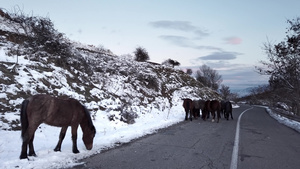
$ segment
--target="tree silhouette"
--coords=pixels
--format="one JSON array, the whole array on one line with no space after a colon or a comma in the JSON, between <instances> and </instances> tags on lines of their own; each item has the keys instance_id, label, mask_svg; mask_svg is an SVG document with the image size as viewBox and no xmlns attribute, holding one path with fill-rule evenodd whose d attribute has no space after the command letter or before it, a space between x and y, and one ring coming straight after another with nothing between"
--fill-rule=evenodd
<instances>
[{"instance_id":1,"label":"tree silhouette","mask_svg":"<svg viewBox=\"0 0 300 169\"><path fill-rule=\"evenodd\" d=\"M269 42L265 43L264 48L267 55L268 61L260 61L265 66L261 67L256 67L259 73L265 75L270 75L269 82L270 86L274 91L275 97L278 98L278 101L284 102L291 106L293 109L292 111L300 116L300 17L297 18L292 20L287 20L287 23L291 26L287 28L285 41L279 43L274 45Z\"/></svg>"},{"instance_id":2,"label":"tree silhouette","mask_svg":"<svg viewBox=\"0 0 300 169\"><path fill-rule=\"evenodd\" d=\"M140 62L144 62L150 59L149 55L148 54L148 53L145 48L141 47L137 47L135 51L134 50L135 60Z\"/></svg>"},{"instance_id":3,"label":"tree silhouette","mask_svg":"<svg viewBox=\"0 0 300 169\"><path fill-rule=\"evenodd\" d=\"M212 69L208 66L206 65L201 65L199 69L196 74L196 79L202 83L203 85L208 87L214 90L218 90L219 87L222 81L222 76L218 74L218 72L216 70Z\"/></svg>"}]
</instances>

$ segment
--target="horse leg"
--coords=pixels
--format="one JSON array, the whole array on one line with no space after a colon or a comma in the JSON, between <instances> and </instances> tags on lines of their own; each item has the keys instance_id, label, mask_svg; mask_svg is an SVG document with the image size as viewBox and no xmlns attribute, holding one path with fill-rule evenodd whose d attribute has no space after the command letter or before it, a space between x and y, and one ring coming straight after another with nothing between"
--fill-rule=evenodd
<instances>
[{"instance_id":1,"label":"horse leg","mask_svg":"<svg viewBox=\"0 0 300 169\"><path fill-rule=\"evenodd\" d=\"M191 112L194 118L197 119L196 109L192 108L194 109L190 109L193 111Z\"/></svg>"},{"instance_id":2,"label":"horse leg","mask_svg":"<svg viewBox=\"0 0 300 169\"><path fill-rule=\"evenodd\" d=\"M202 118L205 122L206 118L206 114L205 110L201 110L202 116Z\"/></svg>"},{"instance_id":3,"label":"horse leg","mask_svg":"<svg viewBox=\"0 0 300 169\"><path fill-rule=\"evenodd\" d=\"M192 121L193 111L192 109L189 110L190 114L190 121Z\"/></svg>"},{"instance_id":4,"label":"horse leg","mask_svg":"<svg viewBox=\"0 0 300 169\"><path fill-rule=\"evenodd\" d=\"M59 137L59 140L54 150L54 151L58 152L56 151L61 151L61 147L63 140L65 137L65 136L68 126L64 127L62 127L61 130Z\"/></svg>"},{"instance_id":5,"label":"horse leg","mask_svg":"<svg viewBox=\"0 0 300 169\"><path fill-rule=\"evenodd\" d=\"M211 111L212 115L212 122L216 121L215 120L215 111Z\"/></svg>"},{"instance_id":6,"label":"horse leg","mask_svg":"<svg viewBox=\"0 0 300 169\"><path fill-rule=\"evenodd\" d=\"M33 133L31 138L29 142L29 154L27 155L31 156L35 156L36 157L37 156L34 150L33 142L34 138L34 133Z\"/></svg>"},{"instance_id":7,"label":"horse leg","mask_svg":"<svg viewBox=\"0 0 300 169\"><path fill-rule=\"evenodd\" d=\"M217 114L217 119L218 117L217 123L219 123L220 115L220 111L218 109Z\"/></svg>"},{"instance_id":8,"label":"horse leg","mask_svg":"<svg viewBox=\"0 0 300 169\"><path fill-rule=\"evenodd\" d=\"M194 113L193 112L195 119L199 119L197 118L201 116L197 114L201 114L197 112L199 112L199 109L195 108L193 109Z\"/></svg>"},{"instance_id":9,"label":"horse leg","mask_svg":"<svg viewBox=\"0 0 300 169\"><path fill-rule=\"evenodd\" d=\"M72 137L73 147L72 150L74 154L79 153L79 151L77 147L77 134L78 124L76 125L72 125L71 127L72 133Z\"/></svg>"},{"instance_id":10,"label":"horse leg","mask_svg":"<svg viewBox=\"0 0 300 169\"><path fill-rule=\"evenodd\" d=\"M28 155L31 156L36 156L33 145L34 134L36 129L39 124L37 126L33 126L33 127L29 125L29 127L25 130L27 130L24 135L23 138L22 149L20 157L20 159L24 159L27 158L28 160L27 152L27 147L29 144L29 153Z\"/></svg>"},{"instance_id":11,"label":"horse leg","mask_svg":"<svg viewBox=\"0 0 300 169\"><path fill-rule=\"evenodd\" d=\"M204 110L203 113L203 119L205 122L207 118L208 120L209 116L209 112L210 113L208 110Z\"/></svg>"},{"instance_id":12,"label":"horse leg","mask_svg":"<svg viewBox=\"0 0 300 169\"><path fill-rule=\"evenodd\" d=\"M188 120L188 111L189 110L185 109L186 114L185 119L186 120Z\"/></svg>"},{"instance_id":13,"label":"horse leg","mask_svg":"<svg viewBox=\"0 0 300 169\"><path fill-rule=\"evenodd\" d=\"M231 118L233 120L232 110L231 112L230 110ZM229 116L229 115L228 114L228 116Z\"/></svg>"},{"instance_id":14,"label":"horse leg","mask_svg":"<svg viewBox=\"0 0 300 169\"><path fill-rule=\"evenodd\" d=\"M21 159L28 159L27 154L27 146L29 142L28 135L28 134L27 132L23 138L22 147L20 158Z\"/></svg>"}]
</instances>

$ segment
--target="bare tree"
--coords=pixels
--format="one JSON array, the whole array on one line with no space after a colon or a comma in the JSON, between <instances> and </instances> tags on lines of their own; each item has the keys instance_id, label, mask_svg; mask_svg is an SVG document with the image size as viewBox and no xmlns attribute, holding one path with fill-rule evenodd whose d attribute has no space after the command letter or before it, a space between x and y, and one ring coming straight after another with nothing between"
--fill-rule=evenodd
<instances>
[{"instance_id":1,"label":"bare tree","mask_svg":"<svg viewBox=\"0 0 300 169\"><path fill-rule=\"evenodd\" d=\"M230 98L230 94L231 94L229 86L223 85L221 85L221 88L219 90L221 97L225 100L229 100Z\"/></svg>"},{"instance_id":2,"label":"bare tree","mask_svg":"<svg viewBox=\"0 0 300 169\"><path fill-rule=\"evenodd\" d=\"M269 42L264 45L264 49L267 55L268 61L260 61L265 67L256 67L256 68L260 74L270 75L269 82L271 87L277 94L279 100L277 101L281 101L284 99L285 103L293 107L293 111L300 116L300 16L296 19L292 20L287 20L290 26L287 30L287 35L285 40L277 44L273 45Z\"/></svg>"},{"instance_id":3,"label":"bare tree","mask_svg":"<svg viewBox=\"0 0 300 169\"><path fill-rule=\"evenodd\" d=\"M218 74L218 72L216 70L212 69L208 66L206 65L202 65L197 72L196 77L196 79L202 83L204 85L212 89L217 91L222 81L222 76Z\"/></svg>"}]
</instances>

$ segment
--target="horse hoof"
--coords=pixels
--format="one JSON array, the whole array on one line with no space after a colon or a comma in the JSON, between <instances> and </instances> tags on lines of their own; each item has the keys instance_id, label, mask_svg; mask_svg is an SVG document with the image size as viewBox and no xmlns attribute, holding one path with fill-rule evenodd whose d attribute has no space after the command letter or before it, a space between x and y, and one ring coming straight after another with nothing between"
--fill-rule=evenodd
<instances>
[{"instance_id":1,"label":"horse hoof","mask_svg":"<svg viewBox=\"0 0 300 169\"><path fill-rule=\"evenodd\" d=\"M28 156L32 156L36 157L38 156L34 153L29 153Z\"/></svg>"},{"instance_id":2,"label":"horse hoof","mask_svg":"<svg viewBox=\"0 0 300 169\"><path fill-rule=\"evenodd\" d=\"M28 161L28 159L27 155L20 155L20 159L27 159Z\"/></svg>"},{"instance_id":3,"label":"horse hoof","mask_svg":"<svg viewBox=\"0 0 300 169\"><path fill-rule=\"evenodd\" d=\"M79 150L73 150L74 155L75 154L80 153Z\"/></svg>"},{"instance_id":4,"label":"horse hoof","mask_svg":"<svg viewBox=\"0 0 300 169\"><path fill-rule=\"evenodd\" d=\"M213 122L216 120L212 119L212 123Z\"/></svg>"}]
</instances>

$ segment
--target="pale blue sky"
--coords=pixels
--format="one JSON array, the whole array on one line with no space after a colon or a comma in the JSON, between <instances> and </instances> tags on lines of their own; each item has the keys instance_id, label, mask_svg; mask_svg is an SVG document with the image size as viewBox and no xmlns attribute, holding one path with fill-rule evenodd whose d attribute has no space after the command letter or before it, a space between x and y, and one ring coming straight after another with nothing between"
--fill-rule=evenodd
<instances>
[{"instance_id":1,"label":"pale blue sky","mask_svg":"<svg viewBox=\"0 0 300 169\"><path fill-rule=\"evenodd\" d=\"M50 18L54 23L57 29L71 39L80 42L97 46L101 45L118 55L127 54L132 54L136 47L141 46L148 51L151 61L160 63L169 58L179 61L182 67L190 66L196 69L202 64L206 64L215 69L223 76L223 84L233 87L246 87L267 82L267 77L263 77L254 72L254 66L261 60L267 59L261 46L268 40L277 43L284 40L287 25L286 20L300 16L300 0L181 0L91 0L87 1L35 0L0 0L0 7L12 12L17 5L25 14L31 14Z\"/></svg>"}]
</instances>

